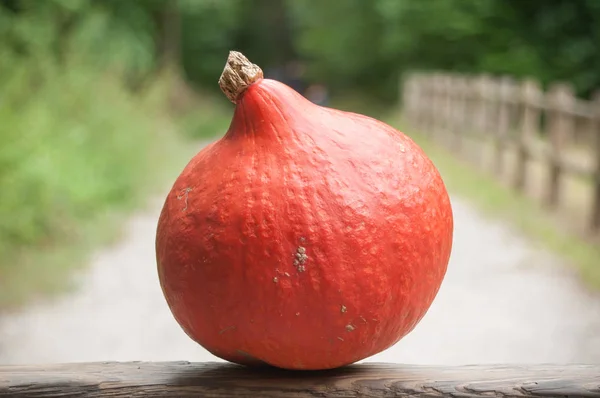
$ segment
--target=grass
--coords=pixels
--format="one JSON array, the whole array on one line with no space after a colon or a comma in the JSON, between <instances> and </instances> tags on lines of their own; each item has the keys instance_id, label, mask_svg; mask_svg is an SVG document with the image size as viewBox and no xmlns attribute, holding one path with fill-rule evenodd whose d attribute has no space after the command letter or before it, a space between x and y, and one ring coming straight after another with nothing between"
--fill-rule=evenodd
<instances>
[{"instance_id":1,"label":"grass","mask_svg":"<svg viewBox=\"0 0 600 398\"><path fill-rule=\"evenodd\" d=\"M478 208L493 217L505 219L541 245L562 257L566 263L575 267L579 273L582 281L590 288L594 290L600 290L600 246L595 242L579 236L571 229L566 227L550 212L533 199L519 194L501 182L496 180L487 173L477 170L470 164L461 160L444 148L432 142L424 135L403 130L420 145L436 165L440 171L449 190L467 199ZM403 124L391 118L391 123L399 127Z\"/></svg>"},{"instance_id":2,"label":"grass","mask_svg":"<svg viewBox=\"0 0 600 398\"><path fill-rule=\"evenodd\" d=\"M197 142L225 132L230 116L222 102L193 99L186 102L187 109L172 112L165 100L172 84L169 78L158 80L145 91L134 95L125 88L120 77L76 68L41 76L28 70L26 66L9 78L0 80L0 90L3 94L0 110L0 263L0 310L15 309L37 298L47 298L72 286L71 272L86 264L91 249L118 240L122 223L130 212L144 204L147 199L175 178L199 147Z\"/></svg>"}]
</instances>

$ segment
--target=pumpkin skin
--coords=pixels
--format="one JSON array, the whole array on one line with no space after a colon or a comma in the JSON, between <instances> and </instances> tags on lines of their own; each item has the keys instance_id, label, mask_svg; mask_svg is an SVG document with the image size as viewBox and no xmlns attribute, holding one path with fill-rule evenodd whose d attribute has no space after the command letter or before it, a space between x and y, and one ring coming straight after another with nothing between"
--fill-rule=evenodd
<instances>
[{"instance_id":1,"label":"pumpkin skin","mask_svg":"<svg viewBox=\"0 0 600 398\"><path fill-rule=\"evenodd\" d=\"M287 369L327 369L345 366L385 350L411 331L425 315L443 282L452 247L453 217L449 196L437 169L423 151L407 136L384 123L362 115L321 107L312 103L281 82L259 78L237 97L235 111L229 130L222 138L201 150L182 171L167 197L158 222L156 248L159 279L167 302L175 318L187 335L213 354L225 360L244 365L266 364Z\"/></svg>"}]
</instances>

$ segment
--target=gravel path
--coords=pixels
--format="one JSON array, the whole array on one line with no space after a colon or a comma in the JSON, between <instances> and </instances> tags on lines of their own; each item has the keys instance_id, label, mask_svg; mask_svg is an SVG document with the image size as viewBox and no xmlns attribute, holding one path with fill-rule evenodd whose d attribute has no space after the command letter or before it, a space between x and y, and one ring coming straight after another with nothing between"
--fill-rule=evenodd
<instances>
[{"instance_id":1,"label":"gravel path","mask_svg":"<svg viewBox=\"0 0 600 398\"><path fill-rule=\"evenodd\" d=\"M455 197L453 201L455 216L455 243L447 277L437 298L428 314L412 333L395 346L367 360L374 361L445 364L508 362L600 362L600 298L585 293L572 276L549 254L532 248L532 244L498 221L491 221L478 214L466 203ZM119 245L102 250L94 256L91 266L81 277L81 290L74 295L31 307L28 311L0 320L0 364L115 360L179 360L212 361L217 359L192 342L179 328L171 316L160 290L155 270L154 247L154 233L161 202L156 201L149 210L133 216L127 226L125 238Z\"/></svg>"}]
</instances>

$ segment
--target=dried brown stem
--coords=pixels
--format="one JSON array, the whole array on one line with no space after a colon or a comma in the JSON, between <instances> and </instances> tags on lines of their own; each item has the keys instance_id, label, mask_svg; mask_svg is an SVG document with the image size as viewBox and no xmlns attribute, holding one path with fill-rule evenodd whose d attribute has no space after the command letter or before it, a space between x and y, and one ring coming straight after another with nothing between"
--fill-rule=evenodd
<instances>
[{"instance_id":1,"label":"dried brown stem","mask_svg":"<svg viewBox=\"0 0 600 398\"><path fill-rule=\"evenodd\" d=\"M219 86L228 99L235 104L240 95L253 83L263 78L263 72L260 67L250 62L244 55L239 52L234 51L230 51L225 67L219 80Z\"/></svg>"}]
</instances>

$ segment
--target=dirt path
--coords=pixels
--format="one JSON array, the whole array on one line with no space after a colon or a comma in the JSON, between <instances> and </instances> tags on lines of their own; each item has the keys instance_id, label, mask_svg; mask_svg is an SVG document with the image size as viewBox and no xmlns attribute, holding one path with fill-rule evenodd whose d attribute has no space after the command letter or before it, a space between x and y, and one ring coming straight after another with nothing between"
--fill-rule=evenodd
<instances>
[{"instance_id":1,"label":"dirt path","mask_svg":"<svg viewBox=\"0 0 600 398\"><path fill-rule=\"evenodd\" d=\"M444 364L506 362L600 362L600 298L588 296L550 254L531 249L531 244L501 223L485 219L460 199L454 198L453 203L456 221L455 244L446 280L431 310L412 334L390 349L368 360L375 361ZM0 320L0 364L109 360L184 360L209 361L217 360L190 340L173 320L162 296L155 271L154 248L154 232L160 205L159 200L147 211L132 217L124 240L117 246L100 251L94 258L90 268L81 277L81 288L78 293L51 303L32 307L27 312Z\"/></svg>"}]
</instances>

